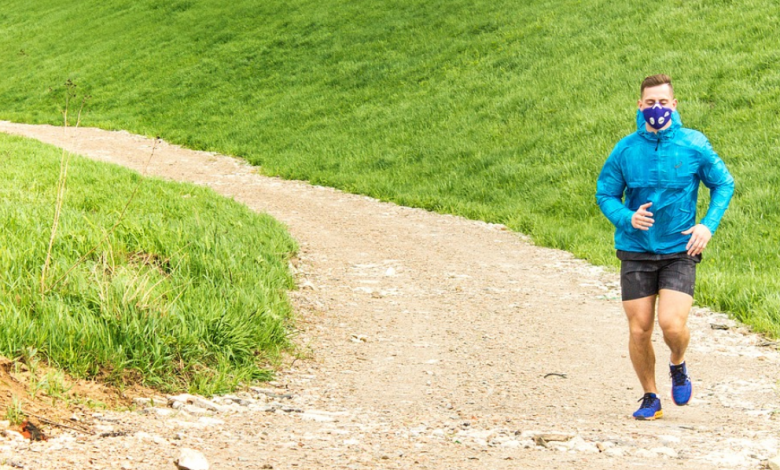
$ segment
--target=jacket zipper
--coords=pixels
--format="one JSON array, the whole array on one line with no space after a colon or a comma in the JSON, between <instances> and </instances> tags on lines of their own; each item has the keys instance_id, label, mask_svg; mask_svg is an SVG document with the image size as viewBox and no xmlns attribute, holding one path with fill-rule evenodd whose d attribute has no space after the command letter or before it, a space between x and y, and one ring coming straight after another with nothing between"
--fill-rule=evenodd
<instances>
[{"instance_id":1,"label":"jacket zipper","mask_svg":"<svg viewBox=\"0 0 780 470\"><path fill-rule=\"evenodd\" d=\"M656 153L658 151L659 143L660 145L660 140L661 140L659 136L657 139L657 141L655 149Z\"/></svg>"}]
</instances>

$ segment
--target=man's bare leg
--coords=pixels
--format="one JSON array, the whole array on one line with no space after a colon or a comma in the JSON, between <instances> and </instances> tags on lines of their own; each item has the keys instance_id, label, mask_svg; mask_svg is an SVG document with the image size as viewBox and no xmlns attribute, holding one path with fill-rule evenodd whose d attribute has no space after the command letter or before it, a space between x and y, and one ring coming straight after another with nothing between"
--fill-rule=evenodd
<instances>
[{"instance_id":1,"label":"man's bare leg","mask_svg":"<svg viewBox=\"0 0 780 470\"><path fill-rule=\"evenodd\" d=\"M659 291L658 310L658 323L663 332L664 341L671 350L671 355L670 359L671 363L676 365L682 363L685 358L685 353L690 340L690 332L687 326L687 320L694 299L689 295L685 293L667 289L662 289Z\"/></svg>"},{"instance_id":2,"label":"man's bare leg","mask_svg":"<svg viewBox=\"0 0 780 470\"><path fill-rule=\"evenodd\" d=\"M657 393L655 378L655 355L651 340L653 330L656 295L622 302L629 322L629 352L633 366L645 393Z\"/></svg>"}]
</instances>

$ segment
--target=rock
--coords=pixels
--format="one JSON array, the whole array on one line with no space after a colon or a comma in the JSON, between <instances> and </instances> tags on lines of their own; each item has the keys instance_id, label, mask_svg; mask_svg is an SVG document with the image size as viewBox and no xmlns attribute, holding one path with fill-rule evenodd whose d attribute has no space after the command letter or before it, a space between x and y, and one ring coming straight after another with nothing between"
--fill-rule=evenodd
<instances>
[{"instance_id":1,"label":"rock","mask_svg":"<svg viewBox=\"0 0 780 470\"><path fill-rule=\"evenodd\" d=\"M673 449L669 447L656 447L658 448L654 448L650 449L650 451L660 455L664 455L671 458L677 458L678 456L677 452Z\"/></svg>"},{"instance_id":2,"label":"rock","mask_svg":"<svg viewBox=\"0 0 780 470\"><path fill-rule=\"evenodd\" d=\"M571 449L577 452L588 453L599 453L600 451L597 445L591 442L587 442L581 436L576 436L568 442L570 449Z\"/></svg>"},{"instance_id":3,"label":"rock","mask_svg":"<svg viewBox=\"0 0 780 470\"><path fill-rule=\"evenodd\" d=\"M194 405L186 404L187 405L183 405L182 409L187 412L193 414L205 414L209 411L205 409Z\"/></svg>"},{"instance_id":4,"label":"rock","mask_svg":"<svg viewBox=\"0 0 780 470\"><path fill-rule=\"evenodd\" d=\"M133 399L133 403L137 405L137 406L144 407L151 406L152 400L149 398L137 397Z\"/></svg>"},{"instance_id":5,"label":"rock","mask_svg":"<svg viewBox=\"0 0 780 470\"><path fill-rule=\"evenodd\" d=\"M644 459L654 459L658 456L655 452L645 449L639 449L635 451L634 455L637 457Z\"/></svg>"},{"instance_id":6,"label":"rock","mask_svg":"<svg viewBox=\"0 0 780 470\"><path fill-rule=\"evenodd\" d=\"M541 433L543 434L538 434L533 437L534 442L539 446L548 447L548 442L566 442L572 439L574 436L570 434L558 433Z\"/></svg>"},{"instance_id":7,"label":"rock","mask_svg":"<svg viewBox=\"0 0 780 470\"><path fill-rule=\"evenodd\" d=\"M0 420L0 428L5 429L9 428L10 426L10 421L6 420L2 420L1 422Z\"/></svg>"},{"instance_id":8,"label":"rock","mask_svg":"<svg viewBox=\"0 0 780 470\"><path fill-rule=\"evenodd\" d=\"M195 396L192 396L189 401L189 403L209 411L220 412L225 412L229 411L229 409L204 398Z\"/></svg>"},{"instance_id":9,"label":"rock","mask_svg":"<svg viewBox=\"0 0 780 470\"><path fill-rule=\"evenodd\" d=\"M211 427L226 424L223 420L215 418L206 417L202 417L198 419L198 422L202 424L207 427Z\"/></svg>"},{"instance_id":10,"label":"rock","mask_svg":"<svg viewBox=\"0 0 780 470\"><path fill-rule=\"evenodd\" d=\"M603 452L607 455L614 457L621 457L625 456L625 452L622 448L618 447L610 447L612 448L608 448Z\"/></svg>"},{"instance_id":11,"label":"rock","mask_svg":"<svg viewBox=\"0 0 780 470\"><path fill-rule=\"evenodd\" d=\"M3 431L3 435L7 438L11 440L18 440L22 441L26 440L22 434L16 431L15 431L7 429Z\"/></svg>"},{"instance_id":12,"label":"rock","mask_svg":"<svg viewBox=\"0 0 780 470\"><path fill-rule=\"evenodd\" d=\"M153 408L153 413L159 416L169 416L172 412L170 409L162 408Z\"/></svg>"},{"instance_id":13,"label":"rock","mask_svg":"<svg viewBox=\"0 0 780 470\"><path fill-rule=\"evenodd\" d=\"M767 464L770 469L773 470L780 470L780 454L779 454L773 458L768 460Z\"/></svg>"},{"instance_id":14,"label":"rock","mask_svg":"<svg viewBox=\"0 0 780 470\"><path fill-rule=\"evenodd\" d=\"M336 420L331 417L318 414L311 412L305 412L300 415L302 419L307 420L319 422L332 422Z\"/></svg>"},{"instance_id":15,"label":"rock","mask_svg":"<svg viewBox=\"0 0 780 470\"><path fill-rule=\"evenodd\" d=\"M196 450L188 448L181 449L179 457L175 462L179 470L209 470L209 464L204 455L200 452Z\"/></svg>"},{"instance_id":16,"label":"rock","mask_svg":"<svg viewBox=\"0 0 780 470\"><path fill-rule=\"evenodd\" d=\"M352 334L351 337L351 341L356 343L367 342L369 338L365 335Z\"/></svg>"}]
</instances>

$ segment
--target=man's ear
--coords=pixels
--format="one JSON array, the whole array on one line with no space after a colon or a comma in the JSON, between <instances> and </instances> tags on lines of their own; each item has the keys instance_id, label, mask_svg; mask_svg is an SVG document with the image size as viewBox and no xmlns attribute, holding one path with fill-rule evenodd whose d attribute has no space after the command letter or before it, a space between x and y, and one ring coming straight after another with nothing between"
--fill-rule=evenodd
<instances>
[{"instance_id":1,"label":"man's ear","mask_svg":"<svg viewBox=\"0 0 780 470\"><path fill-rule=\"evenodd\" d=\"M675 110L676 110L677 106L678 103L676 99L673 99L672 104L672 109Z\"/></svg>"}]
</instances>

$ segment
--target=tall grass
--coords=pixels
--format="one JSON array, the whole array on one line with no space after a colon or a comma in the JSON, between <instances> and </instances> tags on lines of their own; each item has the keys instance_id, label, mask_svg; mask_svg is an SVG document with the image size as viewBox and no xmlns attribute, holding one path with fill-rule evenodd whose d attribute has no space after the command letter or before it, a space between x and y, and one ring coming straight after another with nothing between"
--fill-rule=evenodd
<instances>
[{"instance_id":1,"label":"tall grass","mask_svg":"<svg viewBox=\"0 0 780 470\"><path fill-rule=\"evenodd\" d=\"M302 179L405 204L502 223L531 235L538 244L565 249L596 263L615 265L611 227L597 209L593 196L597 173L615 141L634 130L634 109L641 78L654 72L673 75L684 125L705 131L736 177L737 194L701 266L696 301L729 312L762 330L780 334L777 224L780 212L776 204L780 87L780 10L774 0L704 0L627 3L592 0L512 1L414 0L312 1L122 0L65 2L8 0L1 14L0 57L5 73L0 86L0 116L18 121L51 122L55 115L49 85L74 77L95 99L85 124L150 134L159 131L168 141L245 157L268 174Z\"/></svg>"},{"instance_id":2,"label":"tall grass","mask_svg":"<svg viewBox=\"0 0 780 470\"><path fill-rule=\"evenodd\" d=\"M58 235L53 245L49 278L55 280L70 271L60 282L49 283L44 297L39 282L49 240L60 153L57 149L27 140L0 135L0 286L0 354L12 357L31 347L51 363L81 377L96 377L122 385L136 382L166 390L188 389L202 394L222 391L269 376L268 366L288 344L286 326L291 310L284 291L294 286L286 265L296 246L285 230L269 216L259 215L204 188L145 178L128 170L74 156L70 163L67 200L62 209ZM109 231L136 188L140 188L119 225ZM97 245L99 249L78 264L80 257Z\"/></svg>"}]
</instances>

